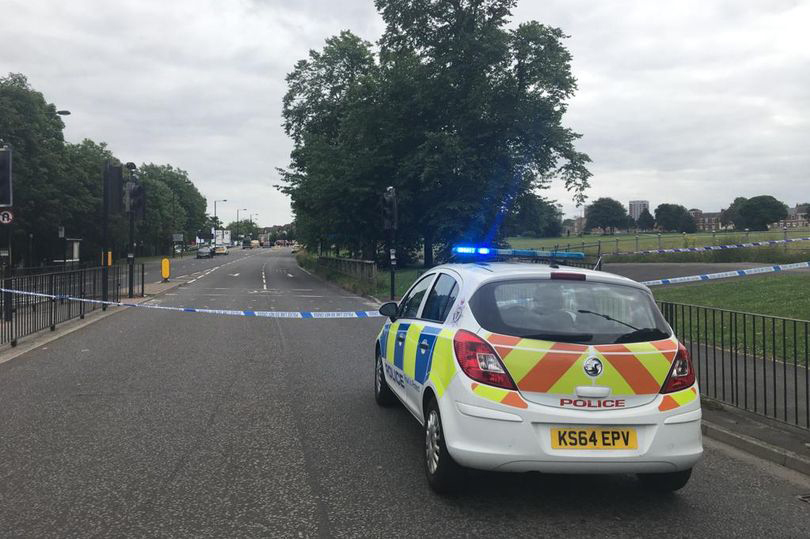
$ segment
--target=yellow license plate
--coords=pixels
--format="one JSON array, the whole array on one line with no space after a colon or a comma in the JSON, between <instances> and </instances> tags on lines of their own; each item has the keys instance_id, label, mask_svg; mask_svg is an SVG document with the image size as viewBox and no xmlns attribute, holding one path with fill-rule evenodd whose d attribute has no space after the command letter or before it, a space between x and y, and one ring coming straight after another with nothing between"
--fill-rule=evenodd
<instances>
[{"instance_id":1,"label":"yellow license plate","mask_svg":"<svg viewBox=\"0 0 810 539\"><path fill-rule=\"evenodd\" d=\"M634 449L638 447L636 430L632 428L613 428L609 429L595 428L551 428L551 445L553 449L590 449L605 450Z\"/></svg>"}]
</instances>

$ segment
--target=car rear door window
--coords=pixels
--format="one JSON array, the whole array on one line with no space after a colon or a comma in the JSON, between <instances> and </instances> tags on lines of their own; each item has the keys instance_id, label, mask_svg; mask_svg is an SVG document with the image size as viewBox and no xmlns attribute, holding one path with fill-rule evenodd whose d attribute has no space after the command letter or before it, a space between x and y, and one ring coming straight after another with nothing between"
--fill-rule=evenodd
<instances>
[{"instance_id":1,"label":"car rear door window","mask_svg":"<svg viewBox=\"0 0 810 539\"><path fill-rule=\"evenodd\" d=\"M454 278L446 274L440 274L429 294L422 314L422 318L428 320L443 323L445 320L454 302L458 292L458 285Z\"/></svg>"}]
</instances>

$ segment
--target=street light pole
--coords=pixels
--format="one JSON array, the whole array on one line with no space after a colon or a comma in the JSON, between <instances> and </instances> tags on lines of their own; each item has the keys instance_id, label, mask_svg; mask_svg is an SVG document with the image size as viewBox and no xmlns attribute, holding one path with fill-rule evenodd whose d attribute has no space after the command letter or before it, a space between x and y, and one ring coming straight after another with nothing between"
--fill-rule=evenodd
<instances>
[{"instance_id":1,"label":"street light pole","mask_svg":"<svg viewBox=\"0 0 810 539\"><path fill-rule=\"evenodd\" d=\"M216 206L217 202L227 202L227 199L219 199L213 201L214 207L214 220L215 228L218 224L217 217L217 211ZM216 240L216 227L215 229L214 237L212 239L212 245L215 246Z\"/></svg>"},{"instance_id":2,"label":"street light pole","mask_svg":"<svg viewBox=\"0 0 810 539\"><path fill-rule=\"evenodd\" d=\"M237 209L236 233L236 238L238 242L240 239L239 235L240 227L239 212L242 211L247 211L247 209Z\"/></svg>"}]
</instances>

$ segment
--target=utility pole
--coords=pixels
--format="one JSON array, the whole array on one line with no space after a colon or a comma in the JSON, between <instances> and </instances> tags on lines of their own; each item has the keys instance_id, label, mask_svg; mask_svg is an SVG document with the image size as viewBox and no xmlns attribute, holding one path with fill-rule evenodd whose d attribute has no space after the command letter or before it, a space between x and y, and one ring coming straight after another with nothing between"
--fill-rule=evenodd
<instances>
[{"instance_id":1,"label":"utility pole","mask_svg":"<svg viewBox=\"0 0 810 539\"><path fill-rule=\"evenodd\" d=\"M396 233L398 222L398 216L396 190L393 186L389 186L383 195L383 213L384 229L389 232L390 275L390 299L394 301L396 290L395 283L396 263L397 265L396 254Z\"/></svg>"},{"instance_id":2,"label":"utility pole","mask_svg":"<svg viewBox=\"0 0 810 539\"><path fill-rule=\"evenodd\" d=\"M112 173L113 165L108 160L105 164L103 176L103 188L102 229L102 268L101 272L102 278L102 301L106 302L108 299L108 267L107 262L108 256L107 251L109 242L108 229L108 223L110 188L109 184ZM102 310L106 311L107 307L106 303L102 303Z\"/></svg>"}]
</instances>

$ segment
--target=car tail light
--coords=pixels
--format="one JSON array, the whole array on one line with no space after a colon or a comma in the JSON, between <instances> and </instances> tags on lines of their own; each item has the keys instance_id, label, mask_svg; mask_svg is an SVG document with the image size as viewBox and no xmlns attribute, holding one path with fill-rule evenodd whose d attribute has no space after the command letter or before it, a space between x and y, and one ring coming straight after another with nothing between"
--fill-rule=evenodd
<instances>
[{"instance_id":1,"label":"car tail light","mask_svg":"<svg viewBox=\"0 0 810 539\"><path fill-rule=\"evenodd\" d=\"M454 337L454 347L457 360L464 373L470 378L478 382L506 389L515 390L516 387L493 348L485 341L473 333L465 330L459 330Z\"/></svg>"},{"instance_id":2,"label":"car tail light","mask_svg":"<svg viewBox=\"0 0 810 539\"><path fill-rule=\"evenodd\" d=\"M556 280L579 280L583 281L586 280L586 276L584 273L566 272L551 272L550 278Z\"/></svg>"},{"instance_id":3,"label":"car tail light","mask_svg":"<svg viewBox=\"0 0 810 539\"><path fill-rule=\"evenodd\" d=\"M666 380L661 390L661 393L670 393L691 387L695 382L695 373L690 356L685 346L679 343L678 351Z\"/></svg>"}]
</instances>

